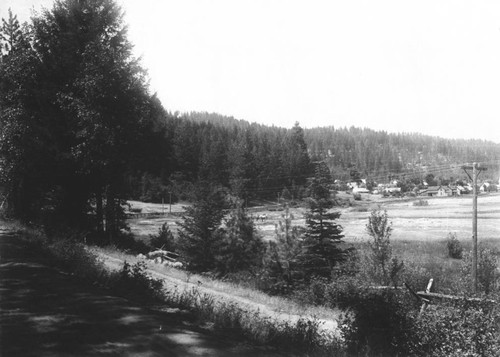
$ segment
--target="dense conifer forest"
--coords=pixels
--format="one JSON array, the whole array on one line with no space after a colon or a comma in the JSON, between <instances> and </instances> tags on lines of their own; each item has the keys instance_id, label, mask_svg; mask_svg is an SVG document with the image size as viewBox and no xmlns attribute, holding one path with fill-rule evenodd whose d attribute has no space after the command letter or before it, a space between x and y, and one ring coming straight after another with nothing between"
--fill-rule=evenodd
<instances>
[{"instance_id":1,"label":"dense conifer forest","mask_svg":"<svg viewBox=\"0 0 500 357\"><path fill-rule=\"evenodd\" d=\"M300 197L300 188L313 172L313 163L326 162L334 180L349 181L354 173L373 182L385 183L395 179L423 182L428 174L447 183L466 178L461 168L463 164L475 161L489 167L482 179L498 180L500 157L500 144L481 140L447 139L414 133L397 134L358 128L336 128L332 126L324 128L302 129L298 122L292 129L261 125L216 114L190 112L185 114L164 115L170 129L174 165L169 167L171 177L192 181L200 178L213 180L250 198L261 197L273 198L285 188L296 197Z\"/></svg>"}]
</instances>

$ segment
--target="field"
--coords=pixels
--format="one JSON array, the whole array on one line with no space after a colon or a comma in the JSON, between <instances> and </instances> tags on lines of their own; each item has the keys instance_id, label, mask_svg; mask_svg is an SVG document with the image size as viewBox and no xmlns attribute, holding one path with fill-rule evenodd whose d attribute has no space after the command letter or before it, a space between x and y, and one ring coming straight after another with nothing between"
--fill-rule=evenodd
<instances>
[{"instance_id":1,"label":"field","mask_svg":"<svg viewBox=\"0 0 500 357\"><path fill-rule=\"evenodd\" d=\"M393 226L392 241L419 241L424 242L445 240L449 232L456 233L458 239L466 243L472 237L472 196L436 198L425 198L428 202L428 206L413 206L417 198L407 199L384 199L377 195L363 195L362 201L351 201L351 207L340 207L341 216L338 222L343 227L346 242L355 244L367 240L365 226L371 210L379 207L387 211ZM500 241L500 194L483 194L478 197L478 241ZM172 204L172 213L158 218L136 218L129 221L132 233L138 237L146 238L151 234L155 234L163 223L167 223L174 233L177 229L177 223L180 219L185 204ZM250 207L249 211L255 218L256 227L266 241L274 238L275 225L282 218L283 210L277 210L275 206ZM153 204L131 201L132 208L141 208L143 213L159 213L169 211L169 205ZM299 226L305 226L305 207L295 207L289 209L294 218L293 224ZM267 218L263 221L256 218L261 214L266 214ZM344 200L350 196L343 194Z\"/></svg>"}]
</instances>

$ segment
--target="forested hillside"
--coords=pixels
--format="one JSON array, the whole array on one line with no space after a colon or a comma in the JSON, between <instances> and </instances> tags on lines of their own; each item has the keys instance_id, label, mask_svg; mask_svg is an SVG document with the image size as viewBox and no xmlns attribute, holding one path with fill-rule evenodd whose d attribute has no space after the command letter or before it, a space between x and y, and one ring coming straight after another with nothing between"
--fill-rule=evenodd
<instances>
[{"instance_id":1,"label":"forested hillside","mask_svg":"<svg viewBox=\"0 0 500 357\"><path fill-rule=\"evenodd\" d=\"M223 187L235 195L245 199L261 198L276 199L278 195L286 186L292 196L298 197L307 178L311 176L313 169L304 139L304 131L298 124L289 129L252 124L215 114L197 113L171 115L165 112L165 143L170 149L157 159L161 166L153 171L141 172L131 178L130 188L134 197L158 201L168 192L172 192L179 198L189 198L190 186L199 181L207 181Z\"/></svg>"},{"instance_id":2,"label":"forested hillside","mask_svg":"<svg viewBox=\"0 0 500 357\"><path fill-rule=\"evenodd\" d=\"M202 167L195 157L203 157L209 161L214 159L214 155L207 155L217 145L228 150L221 160L214 165L209 165L212 170L230 172L238 162L228 158L238 152L246 158L245 163L251 167L239 168L240 172L246 172L247 188L254 192L275 191L291 184L304 182L304 177L312 172L306 169L306 165L292 170L294 150L290 145L302 145L302 135L311 162L326 162L335 179L349 180L351 171L356 170L363 176L378 182L386 182L393 178L402 177L423 179L428 173L447 180L460 178L464 175L461 165L477 161L490 168L484 173L483 179L498 180L500 159L500 144L481 140L446 139L414 133L396 134L352 127L344 128L325 127L301 130L298 124L291 130L255 124L216 114L190 112L189 114L177 115L173 125L177 134L172 140L181 144L175 147L178 165L190 163L192 170L179 166L178 171L187 172L193 177L197 177L196 172L206 176L208 168L196 171ZM185 149L186 141L182 139L183 132L191 132L189 143L198 142L198 148L190 151L196 156L188 160L189 150ZM213 147L208 150L199 150L201 143L207 141L207 136L223 143L212 143ZM228 184L229 175L226 179L220 178L222 184ZM287 136L293 140L283 140ZM194 154L201 151L201 156ZM236 144L237 151L232 150Z\"/></svg>"},{"instance_id":3,"label":"forested hillside","mask_svg":"<svg viewBox=\"0 0 500 357\"><path fill-rule=\"evenodd\" d=\"M463 175L460 166L466 163L479 162L486 166L490 167L483 178L498 180L500 159L500 144L481 140L446 139L413 133L397 134L392 134L382 131L375 131L370 129L329 127L309 129L305 130L305 138L311 157L315 160L324 160L337 177L347 178L350 168L356 168L363 176L372 178L376 181L384 182L395 176L424 177L429 173L447 179Z\"/></svg>"}]
</instances>

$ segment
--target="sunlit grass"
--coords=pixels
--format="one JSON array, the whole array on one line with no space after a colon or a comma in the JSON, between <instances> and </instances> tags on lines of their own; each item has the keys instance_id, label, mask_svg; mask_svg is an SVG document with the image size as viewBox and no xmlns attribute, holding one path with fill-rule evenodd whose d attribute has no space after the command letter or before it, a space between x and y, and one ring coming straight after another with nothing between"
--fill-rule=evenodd
<instances>
[{"instance_id":1,"label":"sunlit grass","mask_svg":"<svg viewBox=\"0 0 500 357\"><path fill-rule=\"evenodd\" d=\"M268 310L277 314L284 314L300 316L316 316L318 319L336 321L340 314L340 310L335 310L320 306L309 306L278 296L271 296L253 288L230 282L223 281L199 274L193 274L187 271L148 262L147 265L150 270L169 278L177 280L179 284L194 286L199 286L205 289L212 290L227 299L233 299L244 304L248 304L263 310ZM97 248L92 248L95 252L104 254L123 261L133 264L143 260L132 255L110 248Z\"/></svg>"}]
</instances>

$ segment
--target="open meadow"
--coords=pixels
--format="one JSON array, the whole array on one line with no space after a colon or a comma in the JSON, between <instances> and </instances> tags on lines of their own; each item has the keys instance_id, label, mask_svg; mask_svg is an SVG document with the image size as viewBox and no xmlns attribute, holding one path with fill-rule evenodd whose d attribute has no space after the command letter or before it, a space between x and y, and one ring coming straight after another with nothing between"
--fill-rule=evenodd
<instances>
[{"instance_id":1,"label":"open meadow","mask_svg":"<svg viewBox=\"0 0 500 357\"><path fill-rule=\"evenodd\" d=\"M363 195L362 201L354 201L350 195L340 193L339 198L350 203L338 208L341 213L338 223L343 227L345 246L353 246L362 254L367 254L369 238L366 227L371 210L378 208L387 211L389 219L392 223L392 231L391 238L393 254L404 262L408 272L416 274L424 268L416 288L422 288L425 280L431 278L435 279L435 288L450 291L461 273L462 262L448 257L447 240L450 233L455 234L466 252L471 250L472 222L472 195L458 197L430 198L423 198L429 204L425 205L415 205L421 198L407 198L403 199L383 198L378 195ZM478 239L480 246L496 249L500 248L500 194L483 194L478 196ZM172 213L161 217L143 218L135 218L128 221L135 237L147 243L150 235L157 234L162 224L166 223L175 235L178 228L177 222L182 218L183 204L172 205ZM249 214L253 216L256 227L266 242L275 239L275 227L282 218L284 210L276 205L249 208ZM294 216L293 225L305 228L306 207L292 207L288 210ZM131 202L132 207L140 207L143 213L159 213L166 209L160 204ZM262 215L267 215L264 220L258 218Z\"/></svg>"},{"instance_id":2,"label":"open meadow","mask_svg":"<svg viewBox=\"0 0 500 357\"><path fill-rule=\"evenodd\" d=\"M470 240L472 233L472 195L458 197L430 198L422 198L429 203L425 206L417 206L413 204L421 198L401 199L393 199L382 198L378 195L363 195L362 201L355 201L351 199L351 207L338 207L341 214L338 222L343 228L346 243L359 243L368 240L365 228L371 210L379 207L387 212L393 228L391 239L395 242L400 241L410 241L433 242L446 239L449 233L455 233L458 239L466 244ZM173 232L177 232L177 223L181 218L185 204L179 203L172 206L172 214L168 214L170 208L168 204L155 204L130 201L131 208L140 208L142 213L167 213L160 217L147 217L130 219L131 233L140 238L146 238L150 235L157 233L162 224L167 223ZM500 248L500 194L483 194L478 196L478 241L497 241ZM255 219L256 227L266 241L274 239L275 226L282 218L283 210L271 205L250 208L249 212ZM305 227L305 217L306 207L292 207L289 212L294 216L293 225ZM263 214L267 215L264 220L257 218Z\"/></svg>"}]
</instances>

